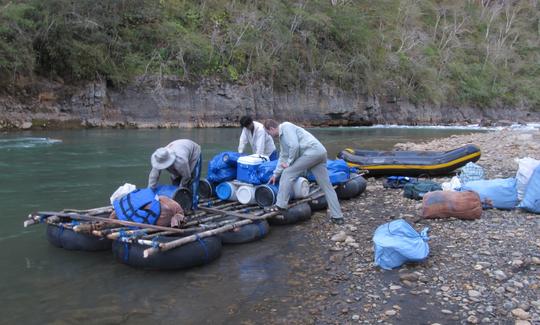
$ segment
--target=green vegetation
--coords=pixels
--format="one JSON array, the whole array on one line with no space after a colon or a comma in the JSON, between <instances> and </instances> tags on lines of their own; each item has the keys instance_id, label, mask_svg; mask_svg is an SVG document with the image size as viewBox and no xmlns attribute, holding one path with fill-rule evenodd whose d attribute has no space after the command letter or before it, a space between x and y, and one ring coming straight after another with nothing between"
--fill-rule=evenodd
<instances>
[{"instance_id":1,"label":"green vegetation","mask_svg":"<svg viewBox=\"0 0 540 325\"><path fill-rule=\"evenodd\" d=\"M238 83L262 81L278 89L294 89L313 82L325 81L347 89L384 97L408 99L414 102L480 106L521 105L540 108L540 9L537 1L447 0L202 0L76 0L3 0L0 9L0 76L4 87L14 87L22 80L30 80L37 76L73 82L101 78L118 87L138 75L175 75L186 81L196 82L200 77L214 77Z\"/></svg>"}]
</instances>

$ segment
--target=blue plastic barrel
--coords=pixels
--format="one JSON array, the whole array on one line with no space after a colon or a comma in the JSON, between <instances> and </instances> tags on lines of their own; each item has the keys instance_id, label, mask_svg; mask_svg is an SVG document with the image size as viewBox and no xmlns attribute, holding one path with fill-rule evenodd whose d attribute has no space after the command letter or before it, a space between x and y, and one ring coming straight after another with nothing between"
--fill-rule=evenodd
<instances>
[{"instance_id":1,"label":"blue plastic barrel","mask_svg":"<svg viewBox=\"0 0 540 325\"><path fill-rule=\"evenodd\" d=\"M222 200L226 200L235 201L236 199L236 186L230 182L223 182L216 187L216 193L218 198Z\"/></svg>"}]
</instances>

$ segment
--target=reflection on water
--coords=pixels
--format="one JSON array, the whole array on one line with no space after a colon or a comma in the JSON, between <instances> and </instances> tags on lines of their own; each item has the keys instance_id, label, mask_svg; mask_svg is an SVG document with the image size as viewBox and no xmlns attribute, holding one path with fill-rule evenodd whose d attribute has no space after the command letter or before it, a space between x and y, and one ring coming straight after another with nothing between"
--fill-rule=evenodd
<instances>
[{"instance_id":1,"label":"reflection on water","mask_svg":"<svg viewBox=\"0 0 540 325\"><path fill-rule=\"evenodd\" d=\"M27 213L38 210L59 210L63 208L88 208L107 205L110 194L120 185L128 181L140 187L146 185L150 164L150 154L158 147L178 138L190 138L202 145L205 164L213 155L225 150L236 150L240 129L210 129L168 130L77 130L11 133L0 139L0 218L2 222L0 229L0 271L2 276L0 312L5 323L101 323L139 322L189 323L195 324L233 322L260 317L254 307L272 296L278 302L285 299L290 292L293 277L305 277L312 267L313 257L323 256L322 248L305 245L307 235L304 226L286 227L274 227L267 238L258 243L224 247L222 257L210 265L182 272L150 272L134 269L114 262L111 252L97 253L70 252L53 247L46 242L44 225L23 229L22 223ZM347 128L318 128L310 130L325 144L332 158L344 147L371 149L389 149L397 142L426 140L471 131L441 130ZM302 261L305 256L310 256L307 262Z\"/></svg>"}]
</instances>

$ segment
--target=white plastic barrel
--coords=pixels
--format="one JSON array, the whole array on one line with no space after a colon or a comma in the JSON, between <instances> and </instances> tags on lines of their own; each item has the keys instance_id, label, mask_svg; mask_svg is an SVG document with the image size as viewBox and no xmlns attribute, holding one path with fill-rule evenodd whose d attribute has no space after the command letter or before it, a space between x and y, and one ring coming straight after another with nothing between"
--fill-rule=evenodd
<instances>
[{"instance_id":1,"label":"white plastic barrel","mask_svg":"<svg viewBox=\"0 0 540 325\"><path fill-rule=\"evenodd\" d=\"M306 198L309 194L310 189L309 182L306 178L302 177L298 177L294 183L293 186L293 193L292 198L297 199Z\"/></svg>"},{"instance_id":2,"label":"white plastic barrel","mask_svg":"<svg viewBox=\"0 0 540 325\"><path fill-rule=\"evenodd\" d=\"M255 197L255 187L251 185L241 185L236 191L236 196L238 201L243 204L252 204L256 202Z\"/></svg>"}]
</instances>

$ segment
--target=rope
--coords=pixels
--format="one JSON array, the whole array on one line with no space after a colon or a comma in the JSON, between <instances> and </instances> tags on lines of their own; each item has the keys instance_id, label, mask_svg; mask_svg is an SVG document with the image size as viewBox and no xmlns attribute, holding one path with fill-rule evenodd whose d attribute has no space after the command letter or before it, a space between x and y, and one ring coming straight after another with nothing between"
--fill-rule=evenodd
<instances>
[{"instance_id":1,"label":"rope","mask_svg":"<svg viewBox=\"0 0 540 325\"><path fill-rule=\"evenodd\" d=\"M64 230L64 226L61 222L59 225L59 230L57 234L58 240L61 247L63 247L62 238L62 237Z\"/></svg>"},{"instance_id":2,"label":"rope","mask_svg":"<svg viewBox=\"0 0 540 325\"><path fill-rule=\"evenodd\" d=\"M198 234L196 234L196 239L202 247L204 249L205 255L204 261L205 263L209 261L209 255L208 248L205 242L200 238Z\"/></svg>"},{"instance_id":3,"label":"rope","mask_svg":"<svg viewBox=\"0 0 540 325\"><path fill-rule=\"evenodd\" d=\"M158 240L160 236L159 235L152 238L152 247L155 248L159 248L159 244L160 244Z\"/></svg>"},{"instance_id":4,"label":"rope","mask_svg":"<svg viewBox=\"0 0 540 325\"><path fill-rule=\"evenodd\" d=\"M266 233L264 227L262 224L262 222L257 222L256 225L258 226L259 232L261 239Z\"/></svg>"},{"instance_id":5,"label":"rope","mask_svg":"<svg viewBox=\"0 0 540 325\"><path fill-rule=\"evenodd\" d=\"M129 244L128 242L124 242L124 249L123 260L126 264L129 260Z\"/></svg>"}]
</instances>

